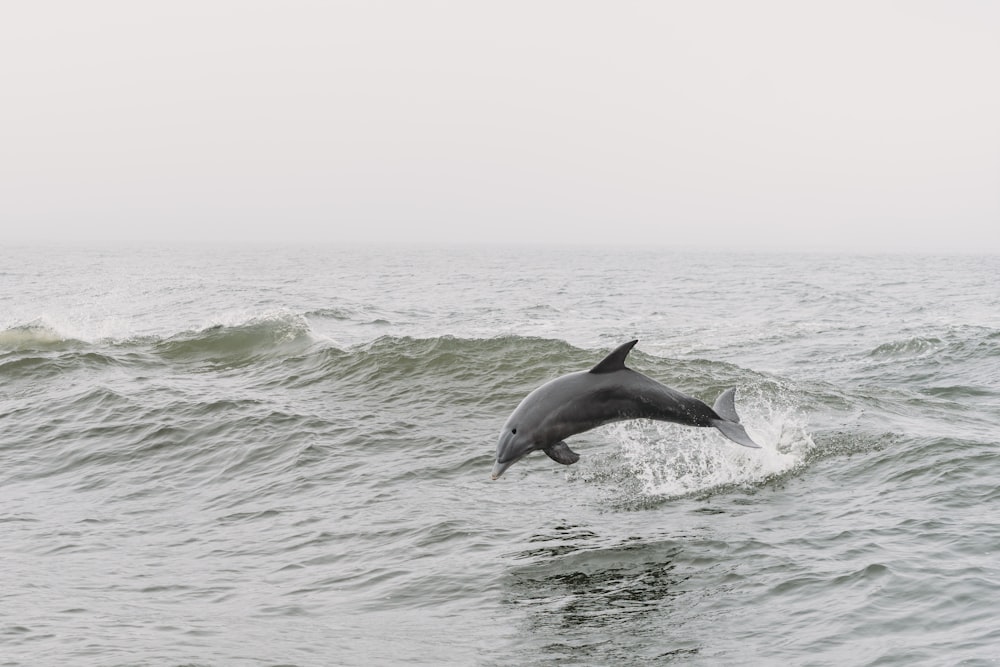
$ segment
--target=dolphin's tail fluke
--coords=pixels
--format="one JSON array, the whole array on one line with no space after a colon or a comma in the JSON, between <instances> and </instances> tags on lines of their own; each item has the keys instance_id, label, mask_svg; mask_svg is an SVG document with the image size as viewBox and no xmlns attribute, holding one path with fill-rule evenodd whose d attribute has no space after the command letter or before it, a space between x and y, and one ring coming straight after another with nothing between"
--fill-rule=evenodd
<instances>
[{"instance_id":1,"label":"dolphin's tail fluke","mask_svg":"<svg viewBox=\"0 0 1000 667\"><path fill-rule=\"evenodd\" d=\"M735 407L735 388L731 388L722 392L716 400L713 406L714 411L722 418L717 420L712 420L711 424L723 433L726 437L740 445L752 448L761 448L749 436L742 425Z\"/></svg>"}]
</instances>

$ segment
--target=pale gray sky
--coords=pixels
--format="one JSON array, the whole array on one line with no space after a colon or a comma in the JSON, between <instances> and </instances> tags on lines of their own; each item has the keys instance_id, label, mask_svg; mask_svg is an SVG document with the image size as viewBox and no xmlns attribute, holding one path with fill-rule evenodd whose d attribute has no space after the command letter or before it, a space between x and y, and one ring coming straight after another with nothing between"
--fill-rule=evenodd
<instances>
[{"instance_id":1,"label":"pale gray sky","mask_svg":"<svg viewBox=\"0 0 1000 667\"><path fill-rule=\"evenodd\" d=\"M985 0L899 1L518 2L298 1L42 2L3 3L0 19L0 241L62 240L445 241L618 243L759 249L951 250L1000 252L1000 4Z\"/></svg>"}]
</instances>

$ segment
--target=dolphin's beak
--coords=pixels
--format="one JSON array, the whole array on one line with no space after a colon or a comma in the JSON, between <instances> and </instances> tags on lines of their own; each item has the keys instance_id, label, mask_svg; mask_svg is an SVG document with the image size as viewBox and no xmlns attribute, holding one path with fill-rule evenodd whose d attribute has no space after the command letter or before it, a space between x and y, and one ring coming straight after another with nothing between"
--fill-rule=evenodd
<instances>
[{"instance_id":1,"label":"dolphin's beak","mask_svg":"<svg viewBox=\"0 0 1000 667\"><path fill-rule=\"evenodd\" d=\"M496 480L516 461L512 460L504 463L495 462L491 474L491 479Z\"/></svg>"}]
</instances>

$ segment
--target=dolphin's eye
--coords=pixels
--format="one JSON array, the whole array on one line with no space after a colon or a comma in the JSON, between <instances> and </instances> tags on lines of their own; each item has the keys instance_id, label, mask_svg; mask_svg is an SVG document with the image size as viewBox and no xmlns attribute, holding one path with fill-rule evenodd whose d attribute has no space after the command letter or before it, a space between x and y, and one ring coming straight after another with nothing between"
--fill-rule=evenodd
<instances>
[{"instance_id":1,"label":"dolphin's eye","mask_svg":"<svg viewBox=\"0 0 1000 667\"><path fill-rule=\"evenodd\" d=\"M516 434L517 433L517 429L515 427L511 432L512 434Z\"/></svg>"}]
</instances>

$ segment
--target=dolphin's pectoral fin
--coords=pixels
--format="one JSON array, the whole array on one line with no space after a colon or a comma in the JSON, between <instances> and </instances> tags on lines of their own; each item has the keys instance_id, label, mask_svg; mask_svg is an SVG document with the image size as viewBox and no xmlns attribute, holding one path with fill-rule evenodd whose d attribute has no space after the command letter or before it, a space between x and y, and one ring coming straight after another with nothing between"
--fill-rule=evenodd
<instances>
[{"instance_id":1,"label":"dolphin's pectoral fin","mask_svg":"<svg viewBox=\"0 0 1000 667\"><path fill-rule=\"evenodd\" d=\"M576 463L580 458L579 454L572 451L564 441L560 441L543 449L544 453L553 460L564 465L568 465Z\"/></svg>"}]
</instances>

